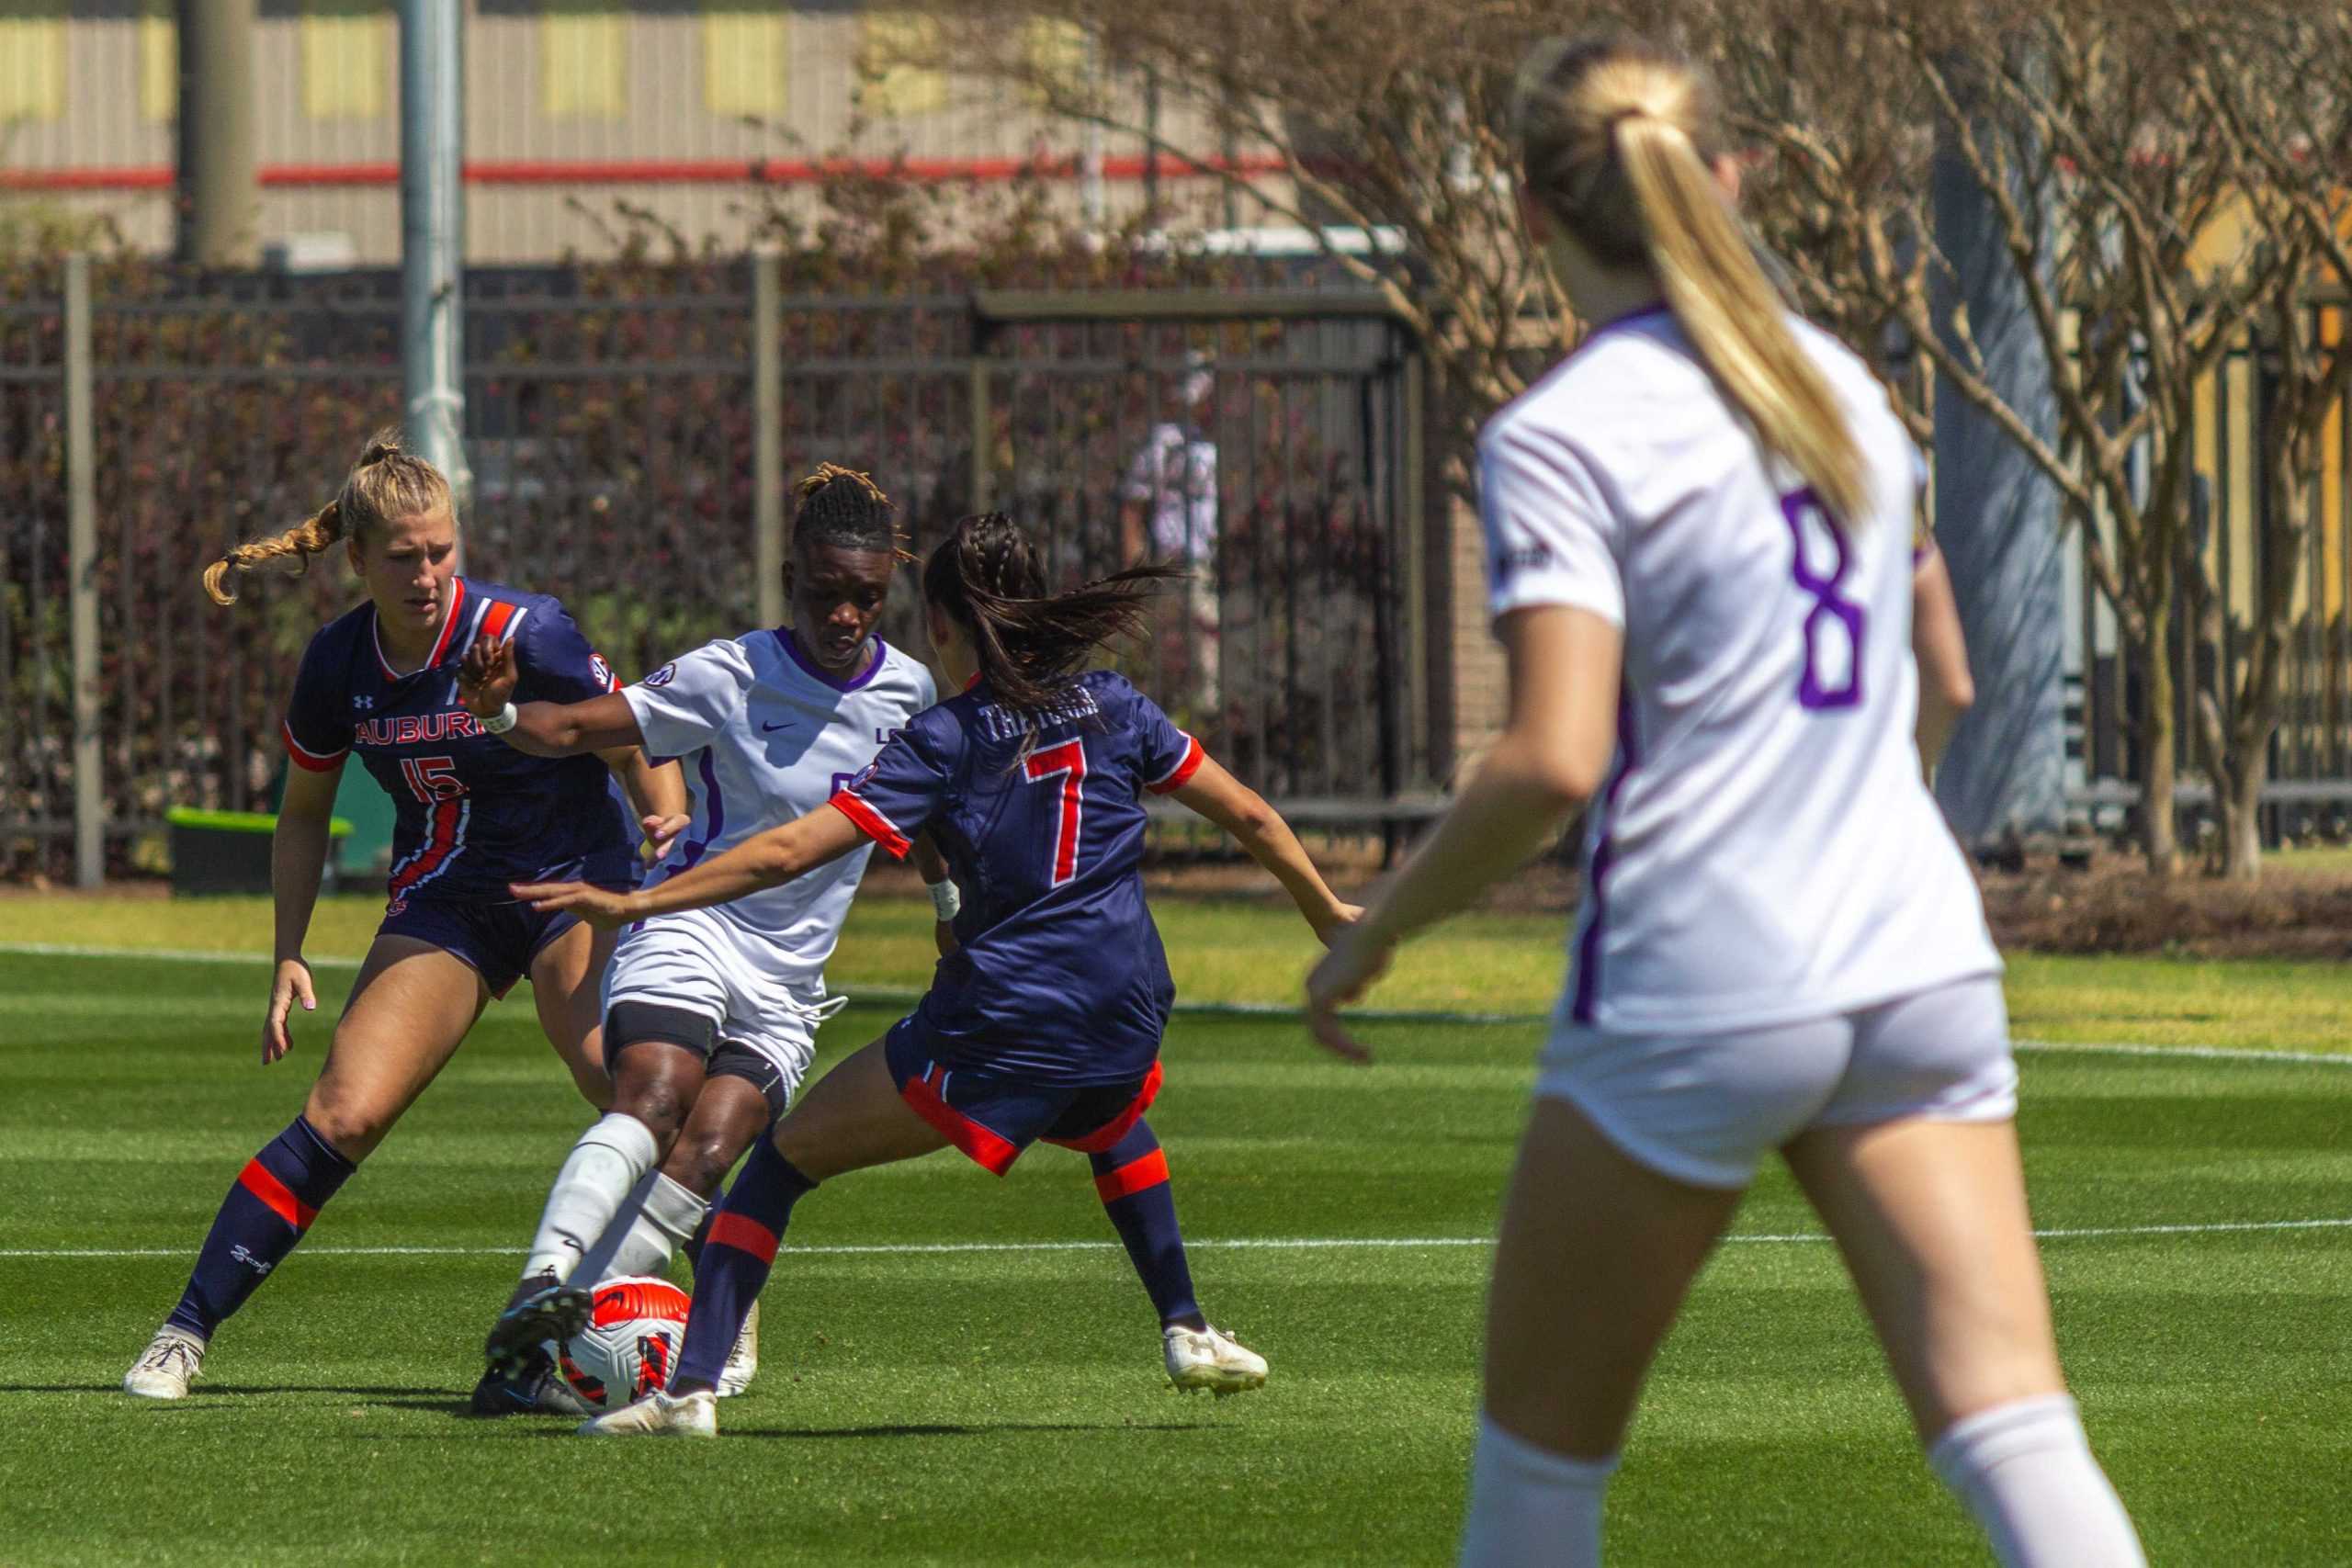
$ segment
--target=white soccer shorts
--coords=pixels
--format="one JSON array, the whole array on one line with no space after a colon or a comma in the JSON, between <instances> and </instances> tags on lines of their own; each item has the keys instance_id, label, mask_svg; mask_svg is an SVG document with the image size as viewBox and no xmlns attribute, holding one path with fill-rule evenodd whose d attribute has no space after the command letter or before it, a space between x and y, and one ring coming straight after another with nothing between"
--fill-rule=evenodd
<instances>
[{"instance_id":1,"label":"white soccer shorts","mask_svg":"<svg viewBox=\"0 0 2352 1568\"><path fill-rule=\"evenodd\" d=\"M1694 1036L1614 1033L1566 1023L1556 1026L1541 1056L1536 1093L1569 1103L1634 1160L1677 1181L1710 1188L1744 1189L1764 1157L1809 1127L1870 1124L1913 1118L1966 1122L2001 1122L2015 1114L2017 1076L2009 1043L2005 999L1996 976L1953 983L1842 1015L1783 1025Z\"/></svg>"},{"instance_id":2,"label":"white soccer shorts","mask_svg":"<svg viewBox=\"0 0 2352 1568\"><path fill-rule=\"evenodd\" d=\"M616 1002L630 1001L687 1010L715 1021L718 1043L741 1044L775 1065L783 1076L785 1090L794 1096L813 1057L816 1027L847 1003L845 998L827 998L821 980L790 980L778 973L772 945L703 909L661 915L624 933L606 970L604 1003L607 1010Z\"/></svg>"}]
</instances>

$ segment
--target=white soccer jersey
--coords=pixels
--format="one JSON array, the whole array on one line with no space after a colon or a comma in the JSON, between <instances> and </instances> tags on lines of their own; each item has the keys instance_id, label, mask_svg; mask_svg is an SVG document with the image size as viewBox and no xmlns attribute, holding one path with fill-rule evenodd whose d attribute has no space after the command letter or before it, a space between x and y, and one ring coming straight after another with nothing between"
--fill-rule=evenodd
<instances>
[{"instance_id":1,"label":"white soccer jersey","mask_svg":"<svg viewBox=\"0 0 2352 1568\"><path fill-rule=\"evenodd\" d=\"M1607 328L1489 423L1479 444L1493 614L1547 604L1586 609L1623 628L1624 663L1616 761L1589 817L1587 887L1562 1018L1627 1033L1754 1027L1849 1010L1998 968L1974 881L1922 779L1914 732L1918 692L1910 638L1917 453L1866 367L1822 333L1792 323L1845 404L1870 475L1871 516L1841 531L1791 471L1768 458L1699 364L1670 313L1655 310Z\"/></svg>"},{"instance_id":2,"label":"white soccer jersey","mask_svg":"<svg viewBox=\"0 0 2352 1568\"><path fill-rule=\"evenodd\" d=\"M622 690L651 755L679 757L692 796L693 826L646 884L651 886L695 863L824 805L914 715L936 702L934 681L922 664L876 637L873 662L858 677L839 681L808 665L786 630L763 630L709 643ZM871 849L864 846L797 879L706 911L773 949L773 973L786 981L815 980L831 953Z\"/></svg>"}]
</instances>

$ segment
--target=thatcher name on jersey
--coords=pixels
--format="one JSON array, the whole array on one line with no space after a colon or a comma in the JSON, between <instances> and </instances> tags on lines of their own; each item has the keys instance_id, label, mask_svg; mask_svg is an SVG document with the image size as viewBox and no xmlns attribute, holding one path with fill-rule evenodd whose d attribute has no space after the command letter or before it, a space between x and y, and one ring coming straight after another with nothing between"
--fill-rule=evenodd
<instances>
[{"instance_id":1,"label":"thatcher name on jersey","mask_svg":"<svg viewBox=\"0 0 2352 1568\"><path fill-rule=\"evenodd\" d=\"M1091 692L1081 685L1056 704L1023 715L992 705L984 705L978 710L978 723L988 739L1000 741L1015 740L1033 731L1041 731L1061 723L1101 723L1101 711Z\"/></svg>"}]
</instances>

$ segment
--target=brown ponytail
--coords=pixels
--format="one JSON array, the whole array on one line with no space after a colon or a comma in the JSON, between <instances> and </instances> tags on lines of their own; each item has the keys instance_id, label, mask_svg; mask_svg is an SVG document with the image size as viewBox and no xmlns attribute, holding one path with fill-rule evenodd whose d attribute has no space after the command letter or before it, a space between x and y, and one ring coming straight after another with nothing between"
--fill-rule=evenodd
<instances>
[{"instance_id":1,"label":"brown ponytail","mask_svg":"<svg viewBox=\"0 0 2352 1568\"><path fill-rule=\"evenodd\" d=\"M1180 568L1148 565L1133 568L1060 594L1049 595L1039 555L1025 531L1002 513L963 517L930 556L923 575L924 595L970 634L981 674L998 704L1031 715L1051 705L1094 652L1114 639L1137 637L1148 626L1148 599L1162 584L1186 577Z\"/></svg>"},{"instance_id":2,"label":"brown ponytail","mask_svg":"<svg viewBox=\"0 0 2352 1568\"><path fill-rule=\"evenodd\" d=\"M1721 134L1712 92L1693 67L1636 42L1589 41L1544 46L1522 71L1518 108L1523 174L1531 196L1601 264L1653 275L1698 356L1766 449L1796 468L1835 515L1851 526L1869 520L1869 495L1862 458L1833 387L1789 329L1783 307L1712 170Z\"/></svg>"},{"instance_id":3,"label":"brown ponytail","mask_svg":"<svg viewBox=\"0 0 2352 1568\"><path fill-rule=\"evenodd\" d=\"M238 597L228 581L231 572L251 571L267 561L290 556L297 559L299 575L307 573L311 558L347 537L363 541L370 530L392 520L425 513L451 504L447 479L427 461L404 452L397 429L387 429L371 437L335 498L304 522L276 536L235 547L202 572L203 589L217 604L231 605Z\"/></svg>"}]
</instances>

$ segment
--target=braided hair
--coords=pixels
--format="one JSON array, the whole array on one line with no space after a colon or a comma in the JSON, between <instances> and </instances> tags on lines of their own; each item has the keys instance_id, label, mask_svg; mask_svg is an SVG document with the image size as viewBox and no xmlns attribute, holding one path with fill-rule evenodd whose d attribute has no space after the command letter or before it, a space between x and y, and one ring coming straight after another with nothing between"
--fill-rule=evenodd
<instances>
[{"instance_id":1,"label":"braided hair","mask_svg":"<svg viewBox=\"0 0 2352 1568\"><path fill-rule=\"evenodd\" d=\"M915 558L903 549L893 504L869 474L823 461L794 489L798 500L793 525L793 545L827 545L854 551L891 554L903 563Z\"/></svg>"},{"instance_id":2,"label":"braided hair","mask_svg":"<svg viewBox=\"0 0 2352 1568\"><path fill-rule=\"evenodd\" d=\"M924 596L969 634L981 674L999 705L1029 715L1051 706L1097 649L1114 639L1137 637L1148 625L1148 598L1163 584L1189 575L1179 567L1146 564L1050 595L1039 551L1026 532L1005 513L989 513L962 518L929 557L923 574Z\"/></svg>"},{"instance_id":3,"label":"braided hair","mask_svg":"<svg viewBox=\"0 0 2352 1568\"><path fill-rule=\"evenodd\" d=\"M387 427L371 437L334 499L303 522L275 536L238 546L204 570L201 581L209 596L221 606L234 604L238 595L228 581L231 572L250 571L273 559L293 556L301 574L307 573L311 558L346 538L363 543L369 531L397 519L425 513L452 503L447 481L431 463L404 450L398 429Z\"/></svg>"}]
</instances>

